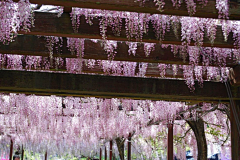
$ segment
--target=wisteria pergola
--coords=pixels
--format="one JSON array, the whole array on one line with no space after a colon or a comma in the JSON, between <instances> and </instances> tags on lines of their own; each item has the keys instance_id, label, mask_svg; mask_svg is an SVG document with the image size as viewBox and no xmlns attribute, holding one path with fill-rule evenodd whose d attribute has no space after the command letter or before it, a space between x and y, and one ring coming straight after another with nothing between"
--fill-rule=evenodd
<instances>
[{"instance_id":1,"label":"wisteria pergola","mask_svg":"<svg viewBox=\"0 0 240 160\"><path fill-rule=\"evenodd\" d=\"M106 99L112 98L142 100L181 102L185 102L189 104L198 104L204 102L230 104L231 116L231 153L233 160L240 160L240 138L239 134L240 102L240 0L185 0L184 2L176 0L111 0L12 0L5 0L0 2L0 16L1 33L0 56L0 91L5 95L12 93L31 95L48 96L53 95L61 97L96 97ZM173 159L173 138L172 125L168 125L168 160ZM49 11L45 12L40 9L45 5L57 6L54 13ZM8 8L3 6L8 4L18 4L19 10L13 11ZM131 135L129 142L128 159L131 159ZM12 19L7 15L8 9L11 14L16 14ZM9 20L16 21L14 25L5 21L4 18ZM112 149L110 149L110 160L112 157ZM102 150L99 152L101 158ZM109 145L112 147L112 140Z\"/></svg>"}]
</instances>

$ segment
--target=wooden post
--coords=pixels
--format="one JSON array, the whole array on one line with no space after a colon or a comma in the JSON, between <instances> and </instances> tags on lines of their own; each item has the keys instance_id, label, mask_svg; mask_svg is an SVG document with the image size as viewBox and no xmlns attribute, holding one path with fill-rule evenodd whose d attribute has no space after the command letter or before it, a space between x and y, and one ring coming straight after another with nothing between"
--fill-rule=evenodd
<instances>
[{"instance_id":1,"label":"wooden post","mask_svg":"<svg viewBox=\"0 0 240 160\"><path fill-rule=\"evenodd\" d=\"M240 158L240 137L238 131L236 122L231 108L230 106L230 111L231 111L230 115L231 127L231 150L232 160L239 160ZM236 109L237 115L240 119L240 101L236 101L234 102L235 106L234 106Z\"/></svg>"},{"instance_id":2,"label":"wooden post","mask_svg":"<svg viewBox=\"0 0 240 160\"><path fill-rule=\"evenodd\" d=\"M102 149L100 147L100 158L98 159L102 160Z\"/></svg>"},{"instance_id":3,"label":"wooden post","mask_svg":"<svg viewBox=\"0 0 240 160\"><path fill-rule=\"evenodd\" d=\"M47 152L46 150L45 156L45 160L47 160Z\"/></svg>"},{"instance_id":4,"label":"wooden post","mask_svg":"<svg viewBox=\"0 0 240 160\"><path fill-rule=\"evenodd\" d=\"M110 152L109 159L112 160L112 145L113 143L111 139L110 144Z\"/></svg>"},{"instance_id":5,"label":"wooden post","mask_svg":"<svg viewBox=\"0 0 240 160\"><path fill-rule=\"evenodd\" d=\"M22 144L22 149L21 160L25 159L24 158L24 151L23 146Z\"/></svg>"},{"instance_id":6,"label":"wooden post","mask_svg":"<svg viewBox=\"0 0 240 160\"><path fill-rule=\"evenodd\" d=\"M129 133L128 142L128 158L126 159L131 160L131 133Z\"/></svg>"},{"instance_id":7,"label":"wooden post","mask_svg":"<svg viewBox=\"0 0 240 160\"><path fill-rule=\"evenodd\" d=\"M64 7L63 12L66 13L71 13L72 11L72 7Z\"/></svg>"},{"instance_id":8,"label":"wooden post","mask_svg":"<svg viewBox=\"0 0 240 160\"><path fill-rule=\"evenodd\" d=\"M10 147L10 151L9 160L12 160L13 152L13 142L11 138Z\"/></svg>"},{"instance_id":9,"label":"wooden post","mask_svg":"<svg viewBox=\"0 0 240 160\"><path fill-rule=\"evenodd\" d=\"M107 160L107 150L105 145L105 160Z\"/></svg>"},{"instance_id":10,"label":"wooden post","mask_svg":"<svg viewBox=\"0 0 240 160\"><path fill-rule=\"evenodd\" d=\"M168 142L168 146L167 149L168 147L167 155L168 159L167 157L168 160L173 160L173 124L168 124L168 137L167 138Z\"/></svg>"}]
</instances>

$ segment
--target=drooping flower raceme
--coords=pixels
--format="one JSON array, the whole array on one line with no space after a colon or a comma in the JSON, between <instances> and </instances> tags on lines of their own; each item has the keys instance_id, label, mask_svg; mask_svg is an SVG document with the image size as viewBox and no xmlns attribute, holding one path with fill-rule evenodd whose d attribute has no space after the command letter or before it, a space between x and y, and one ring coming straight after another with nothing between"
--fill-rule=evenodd
<instances>
[{"instance_id":1,"label":"drooping flower raceme","mask_svg":"<svg viewBox=\"0 0 240 160\"><path fill-rule=\"evenodd\" d=\"M7 43L11 42L15 36L16 36L18 31L22 30L25 31L29 31L29 30L33 24L31 23L33 22L32 15L32 10L29 0L21 0L17 3L15 3L11 0L7 0L5 1L1 1L0 4L0 30L0 42Z\"/></svg>"}]
</instances>

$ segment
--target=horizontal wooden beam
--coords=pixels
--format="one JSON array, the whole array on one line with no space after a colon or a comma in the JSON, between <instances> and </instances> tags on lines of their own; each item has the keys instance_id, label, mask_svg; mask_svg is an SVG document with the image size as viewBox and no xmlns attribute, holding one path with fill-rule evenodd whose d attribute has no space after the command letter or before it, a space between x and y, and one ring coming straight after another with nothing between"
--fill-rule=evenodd
<instances>
[{"instance_id":1,"label":"horizontal wooden beam","mask_svg":"<svg viewBox=\"0 0 240 160\"><path fill-rule=\"evenodd\" d=\"M74 74L54 73L19 71L0 70L0 91L7 93L13 92L18 93L46 95L71 96L90 96L108 98L116 97L117 98L145 99L160 100L183 101L209 101L228 100L228 96L224 84L215 82L205 82L204 87L200 89L197 85L193 94L187 86L184 81L180 80L161 79L147 78L125 77L104 76L94 75L82 75ZM238 91L237 95L234 95L233 99L240 99L240 95Z\"/></svg>"},{"instance_id":2,"label":"horizontal wooden beam","mask_svg":"<svg viewBox=\"0 0 240 160\"><path fill-rule=\"evenodd\" d=\"M54 60L52 60L53 62L52 67L51 65L49 69L45 69L45 66L40 61L41 65L36 68L33 67L35 66L30 66L33 68L30 68L26 67L25 59L24 61L22 58L22 70L33 71L42 71L49 72L49 71L57 73L63 72L70 73L67 69L66 66L66 59L63 59L64 63L64 65L60 66L56 65ZM96 62L94 66L91 68L88 67L86 61L88 60L84 59L83 62L81 73L85 74L89 74L108 75L116 75L116 73L110 69L110 71L108 72L104 72L103 68ZM145 76L148 77L153 77L157 78L161 77L158 65L157 63L149 63L147 68ZM174 73L172 68L166 68L165 71L164 78L179 78L184 79L183 70L183 69L178 68L176 73ZM2 62L2 64L0 62L0 69L12 69L14 68L9 68L6 63ZM135 71L135 75L133 76L138 76L139 70L139 68L137 64ZM205 75L203 75L203 79L206 80L207 80L207 76ZM125 74L121 73L121 74L123 74L118 76L122 76ZM76 70L74 71L78 73L80 73L76 71ZM3 65L2 65L3 63L5 64Z\"/></svg>"},{"instance_id":3,"label":"horizontal wooden beam","mask_svg":"<svg viewBox=\"0 0 240 160\"><path fill-rule=\"evenodd\" d=\"M0 46L0 53L11 54L15 54L19 55L18 53L25 55L41 56L45 57L45 56L49 56L49 51L45 46L45 42L44 37L36 38L38 37L26 35L24 36L18 36L14 42L10 43L10 45L4 45ZM85 45L86 49L84 55L83 64L82 68L81 73L110 75L115 73L114 71L106 72L103 71L103 67L99 65L97 60L94 65L89 68L87 62L90 59L94 59L107 60L107 56L100 43L96 43L89 40L85 40ZM33 65L29 68L26 61L27 57L22 56L21 64L23 70L40 70L59 72L60 71L68 72L66 67L67 65L66 63L67 59L64 57L68 57L68 60L72 58L77 58L76 55L72 55L68 50L64 44L63 45L62 54L55 54L53 55L62 57L63 65L59 66L54 59L52 60L48 57L48 62L52 61L52 65L49 69L46 70L46 67L43 65L47 62L42 63L42 61L38 61L39 64L36 69ZM155 57L150 55L151 56L145 57L143 51L143 48L139 50L140 54L136 53L136 56L131 55L130 57L128 54L128 46L124 45L126 43L119 43L117 44L124 46L119 48L118 53L115 59L120 60L124 60L132 62L137 62L135 73L135 77L139 71L139 62L141 62L141 55L144 62L155 62ZM154 51L155 56L163 56L158 62L162 63L169 64L168 62L171 62L177 64L184 64L180 57L178 58L171 53L170 48L166 49L162 49L159 45L159 49L157 46L156 50L162 50L163 54ZM147 63L147 68L145 76L148 77L162 77L160 69L159 71L158 63ZM175 74L172 67L166 67L164 71L166 73L162 76L169 78L179 78L184 79L184 75L183 70L177 66L177 71ZM9 60L10 59L6 58L0 64L0 69L12 69L12 65L8 66ZM205 72L203 75L203 80L207 80L207 75ZM85 57L90 58L85 60ZM229 63L230 66L234 64ZM26 43L30 41L32 43ZM180 61L174 61L175 59ZM143 47L142 45L139 47ZM171 60L169 61L168 58Z\"/></svg>"},{"instance_id":4,"label":"horizontal wooden beam","mask_svg":"<svg viewBox=\"0 0 240 160\"><path fill-rule=\"evenodd\" d=\"M189 65L188 57L187 56L185 62L179 53L175 55L171 52L171 47L166 48L162 48L160 44L156 44L154 51L151 52L149 56L146 57L144 50L144 44L140 43L138 45L135 56L133 54L129 55L128 51L130 47L124 42L117 42L116 56L114 56L114 60L119 61L145 62L150 63L163 63L170 64ZM5 54L31 55L36 56L49 56L49 51L46 45L47 43L45 37L40 37L29 35L18 35L14 40L14 41L7 45L0 44L0 53ZM107 54L102 45L102 41L99 41L96 43L88 39L84 39L84 58L86 59L107 60L108 58ZM72 54L69 50L67 46L67 40L64 36L62 46L57 52L55 45L54 48L54 52L53 56L67 58L77 58L76 54ZM236 60L231 59L227 58L226 65L229 67L236 65ZM211 66L220 66L216 62L212 62ZM201 61L198 65L202 65Z\"/></svg>"},{"instance_id":5,"label":"horizontal wooden beam","mask_svg":"<svg viewBox=\"0 0 240 160\"><path fill-rule=\"evenodd\" d=\"M31 27L30 32L19 31L20 34L40 35L51 36L66 37L81 38L98 39L102 39L100 34L99 23L99 19L95 17L92 21L94 24L90 26L85 20L84 16L80 17L81 23L78 32L76 33L73 31L71 19L69 13L63 13L59 19L56 14L50 13L41 13L37 12L35 15L35 19L34 23L35 27ZM228 41L225 43L221 28L222 27L217 27L216 38L214 44L211 44L209 40L204 35L203 47L214 47L229 48L233 48L233 42L232 35L229 35ZM107 40L125 41L129 41L126 37L125 20L123 19L123 23L120 36L115 36L110 27L108 27L107 32ZM181 40L176 38L173 30L171 28L170 32L167 32L163 41L162 40L162 44L171 44L180 45L182 44ZM143 35L142 42L159 43L159 40L156 39L153 27L150 22L149 27L148 35ZM181 36L180 29L177 34L179 38ZM194 42L190 44L190 45L194 45ZM137 40L130 40L135 42Z\"/></svg>"},{"instance_id":6,"label":"horizontal wooden beam","mask_svg":"<svg viewBox=\"0 0 240 160\"><path fill-rule=\"evenodd\" d=\"M172 2L169 0L164 0L165 4L162 12L158 11L157 7L153 1L154 0L146 1L144 5L141 6L140 3L134 1L136 0L111 0L113 1L105 0L30 0L31 3L38 4L54 5L68 7L73 7L88 8L97 9L110 10L123 11L138 12L142 13L159 14L159 13L164 14L174 15L185 16L189 16L189 15L186 4L183 0L181 7L177 8L173 6ZM212 18L218 18L218 11L215 6L216 6L216 0L208 0L208 4L207 5L203 7L203 5L197 4L196 8L196 12L193 16L197 17ZM239 2L231 1L230 0L229 13L229 19L238 20L240 19L240 9ZM17 1L19 0L15 0L13 1Z\"/></svg>"}]
</instances>

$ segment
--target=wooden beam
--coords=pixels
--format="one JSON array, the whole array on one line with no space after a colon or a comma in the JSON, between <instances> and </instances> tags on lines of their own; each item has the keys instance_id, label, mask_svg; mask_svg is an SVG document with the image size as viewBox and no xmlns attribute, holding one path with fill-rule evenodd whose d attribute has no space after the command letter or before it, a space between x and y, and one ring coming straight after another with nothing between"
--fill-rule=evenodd
<instances>
[{"instance_id":1,"label":"wooden beam","mask_svg":"<svg viewBox=\"0 0 240 160\"><path fill-rule=\"evenodd\" d=\"M27 58L22 57L21 62L22 70L33 71L39 71L39 70L48 72L51 71L57 73L59 72L74 73L96 74L101 75L116 75L115 70L111 70L110 66L108 71L104 71L102 64L105 61L96 61L94 65L90 68L88 65L88 59L83 59L81 72L76 69L74 71L70 71L67 67L70 63L67 64L66 60L70 60L70 58L68 59L64 58L62 59L63 63L63 65L58 65L58 64L54 58L52 61L52 65L47 70L45 67L45 62L43 61L38 61L39 64L36 69L32 64L31 68L25 64L27 64L26 60ZM181 79L185 79L184 74L185 70L178 66L177 65L176 71L174 71L172 66L170 67L165 67L165 69L164 70L160 70L158 64L159 63L148 63L144 77L167 78L172 78L176 79L177 78ZM5 58L0 64L0 69L6 69L10 70L14 68L12 68L8 66L8 58ZM136 66L134 72L135 74L130 76L143 77L138 75L141 72L139 67L140 63L136 62ZM205 80L209 80L208 77L207 73L204 71L202 75L202 78L205 82ZM122 72L117 75L122 76L124 76L123 70ZM193 72L193 78L195 78L196 80L195 72ZM48 62L51 62L50 58L48 58ZM76 59L74 60L80 61L80 59ZM77 64L75 65L81 65L79 64L81 63ZM121 67L123 66L122 64Z\"/></svg>"},{"instance_id":2,"label":"wooden beam","mask_svg":"<svg viewBox=\"0 0 240 160\"><path fill-rule=\"evenodd\" d=\"M182 2L184 3L180 7L176 9L173 5L171 1L167 0L164 1L165 5L162 12L158 11L157 7L153 1L146 1L144 5L141 6L140 4L135 2L135 0L114 0L112 1L106 0L56 0L30 0L31 3L38 4L54 5L68 7L74 7L87 8L98 9L109 10L124 11L137 12L155 14L166 14L184 16L189 16L189 14L187 8L186 3ZM199 17L212 18L218 18L218 10L216 10L216 1L214 0L208 0L208 2L207 6L203 7L202 5L198 4L197 4L196 8L196 12L193 16ZM239 2L231 1L230 1L229 14L229 19L239 20L240 18L240 11ZM15 0L13 1L17 1L19 0Z\"/></svg>"},{"instance_id":3,"label":"wooden beam","mask_svg":"<svg viewBox=\"0 0 240 160\"><path fill-rule=\"evenodd\" d=\"M63 10L64 13L71 13L72 11L72 7L64 7Z\"/></svg>"},{"instance_id":4,"label":"wooden beam","mask_svg":"<svg viewBox=\"0 0 240 160\"><path fill-rule=\"evenodd\" d=\"M126 77L103 76L99 75L83 75L59 73L34 72L26 71L22 71L0 70L0 92L11 93L11 92L18 93L45 95L72 96L89 96L109 98L119 98L142 99L162 100L179 101L211 101L228 100L228 96L224 84L216 82L205 82L203 88L199 88L196 84L194 93L191 92L183 80L163 79L146 78ZM233 95L233 100L240 100L240 91Z\"/></svg>"},{"instance_id":5,"label":"wooden beam","mask_svg":"<svg viewBox=\"0 0 240 160\"><path fill-rule=\"evenodd\" d=\"M59 19L56 14L50 13L45 13L35 12L35 19L34 23L35 27L31 27L30 32L19 31L20 34L40 35L51 36L66 37L81 38L98 39L102 39L100 34L99 23L100 22L99 18L92 19L93 25L87 24L84 16L80 16L81 22L78 32L76 33L73 31L71 19L70 15L67 13L63 13ZM227 42L225 42L222 32L221 27L217 27L216 38L214 44L211 44L209 40L204 35L203 47L214 47L229 48L233 48L233 38L230 34ZM125 19L122 19L123 24L121 30L121 36L115 36L110 27L108 27L107 34L107 40L125 41L129 41L128 37L126 39ZM163 41L162 40L162 44L171 44L180 45L182 44L181 40L176 38L173 30L171 28L170 32L167 32ZM148 35L143 36L142 42L159 43L159 40L156 39L154 30L150 21ZM177 34L179 38L181 36L180 29ZM189 44L194 46L194 43ZM137 41L135 40L129 40L132 41Z\"/></svg>"},{"instance_id":6,"label":"wooden beam","mask_svg":"<svg viewBox=\"0 0 240 160\"><path fill-rule=\"evenodd\" d=\"M39 71L39 70L43 71L43 70L47 72L52 71L56 73L61 72L69 72L66 67L66 59L64 59L64 65L59 67L58 68L56 64L55 66L55 61L53 61L53 65L49 68L51 69L46 70L44 64L41 64L42 66L36 69L32 66L32 69L26 68L25 62L23 63L22 68L24 70ZM109 73L105 72L99 64L94 64L96 65L92 68L90 68L88 67L86 62L84 60L81 73L89 74L106 75L114 75L116 74L111 71ZM147 68L146 71L145 77L153 77L157 78L161 77L158 65L157 63L149 63ZM176 73L176 75L174 72L172 68L166 68L165 71L164 78L179 78L184 79L184 76L183 69L179 68L178 69ZM0 63L0 69L13 69L7 67L6 62L4 66L3 67ZM135 75L133 76L137 76L139 72L139 67L137 66L135 70ZM203 79L206 80L207 80L207 75L203 75ZM121 76L125 75L123 74L123 72Z\"/></svg>"},{"instance_id":7,"label":"wooden beam","mask_svg":"<svg viewBox=\"0 0 240 160\"><path fill-rule=\"evenodd\" d=\"M26 59L23 58L22 61L22 69L25 70L31 70L33 71L44 70L48 72L48 71L61 72L69 72L66 67L67 66L66 61L67 61L64 57L63 60L63 64L64 65L60 66L56 64L54 58L52 61L52 66L50 66L50 68L46 70L44 64L45 63L39 62L41 64L36 68L35 69L33 65L32 68L28 68L26 65ZM89 68L87 62L88 61L87 59L83 59L82 68L81 73L92 74L109 75L114 74L111 70L108 74L108 72L104 72L103 68L100 63L95 62L95 66L94 64L93 68ZM158 63L149 63L147 67L145 76L148 77L161 77L158 65ZM176 73L175 74L172 68L166 68L165 71L164 77L173 78L179 78L184 79L184 75L183 70L184 69L178 68ZM4 62L3 60L0 65L0 69L12 69L7 66L8 61L7 57ZM138 62L135 71L135 75L136 77L139 72L139 66ZM207 75L203 75L203 79L205 80L207 79ZM50 62L50 58L48 58L49 63Z\"/></svg>"},{"instance_id":8,"label":"wooden beam","mask_svg":"<svg viewBox=\"0 0 240 160\"><path fill-rule=\"evenodd\" d=\"M167 159L169 160L173 160L173 124L168 124L168 134L167 139L168 143L167 148L168 149L167 152Z\"/></svg>"},{"instance_id":9,"label":"wooden beam","mask_svg":"<svg viewBox=\"0 0 240 160\"><path fill-rule=\"evenodd\" d=\"M114 56L114 60L119 61L147 62L150 63L159 63L174 64L185 65L189 64L188 58L187 56L185 62L178 52L178 54L174 55L171 50L171 47L166 48L162 48L160 43L155 45L155 50L151 52L147 58L144 51L144 44L139 43L136 52L135 57L132 53L130 56L128 52L129 46L124 42L117 42L117 47L116 52L118 53ZM46 45L46 41L44 37L40 37L29 35L18 35L13 42L8 45L0 44L0 53L5 54L31 55L36 56L49 56L49 51ZM88 39L84 39L84 58L86 59L107 60L108 56L104 50L102 46L102 41L99 41L96 43ZM53 56L57 57L70 58L77 58L76 54L72 54L69 50L67 46L67 40L64 36L62 46L57 52L56 47L54 47L54 52ZM229 67L236 65L236 60L231 59L227 58L226 65ZM215 66L220 66L215 62L209 65ZM198 65L202 65L201 61Z\"/></svg>"}]
</instances>

